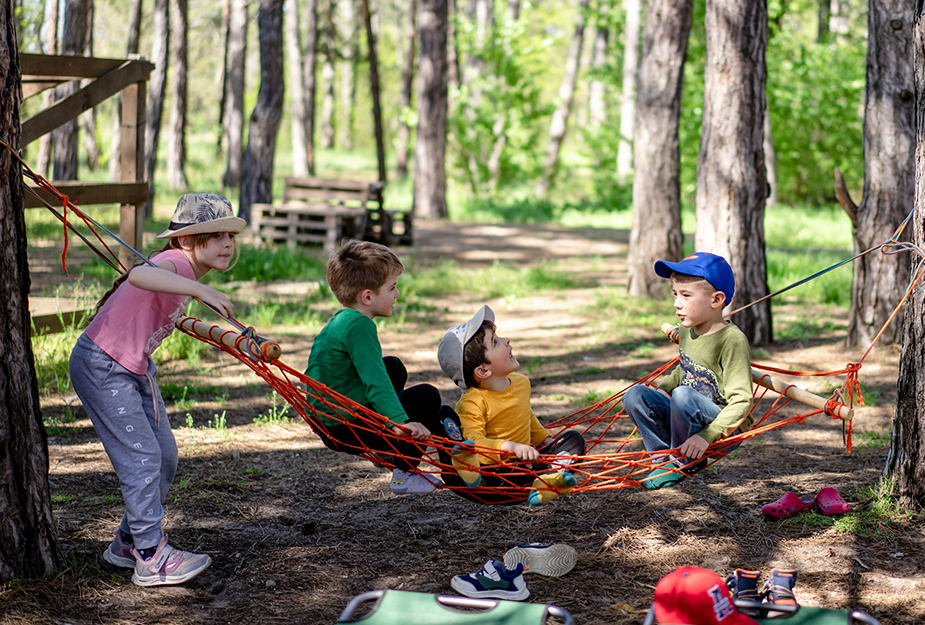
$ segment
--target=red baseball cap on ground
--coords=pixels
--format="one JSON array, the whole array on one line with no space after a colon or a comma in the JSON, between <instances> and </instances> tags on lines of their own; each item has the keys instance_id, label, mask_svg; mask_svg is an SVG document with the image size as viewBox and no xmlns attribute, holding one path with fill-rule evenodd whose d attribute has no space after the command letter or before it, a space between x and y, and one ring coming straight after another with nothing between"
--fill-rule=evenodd
<instances>
[{"instance_id":1,"label":"red baseball cap on ground","mask_svg":"<svg viewBox=\"0 0 925 625\"><path fill-rule=\"evenodd\" d=\"M719 575L712 571L694 566L686 566L677 569L662 578L658 583L655 590L653 607L656 621L662 625L759 625L756 621L738 611L725 583Z\"/></svg>"}]
</instances>

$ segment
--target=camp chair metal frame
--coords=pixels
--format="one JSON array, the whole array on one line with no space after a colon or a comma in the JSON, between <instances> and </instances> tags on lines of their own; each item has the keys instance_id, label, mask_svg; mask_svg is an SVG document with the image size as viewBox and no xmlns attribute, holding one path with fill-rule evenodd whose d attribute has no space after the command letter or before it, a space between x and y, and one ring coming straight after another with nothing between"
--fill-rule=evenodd
<instances>
[{"instance_id":1,"label":"camp chair metal frame","mask_svg":"<svg viewBox=\"0 0 925 625\"><path fill-rule=\"evenodd\" d=\"M373 590L358 595L351 600L338 619L337 624L346 623L361 622L373 616L389 590ZM487 611L492 610L502 603L513 603L495 599L484 599L445 595L433 595L436 602L449 611L458 611L463 615L465 610L481 609ZM573 625L572 617L569 612L555 605L546 605L546 617L552 616L563 620L565 625ZM361 618L354 618L360 606L371 601L375 601L370 612ZM472 617L477 617L477 612L471 612Z\"/></svg>"}]
</instances>

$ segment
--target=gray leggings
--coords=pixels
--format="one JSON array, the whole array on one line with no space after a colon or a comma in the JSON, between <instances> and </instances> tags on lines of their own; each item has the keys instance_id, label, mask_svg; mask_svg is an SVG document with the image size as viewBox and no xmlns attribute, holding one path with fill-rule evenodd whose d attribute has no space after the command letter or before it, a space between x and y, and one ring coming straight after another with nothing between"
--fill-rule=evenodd
<instances>
[{"instance_id":1,"label":"gray leggings","mask_svg":"<svg viewBox=\"0 0 925 625\"><path fill-rule=\"evenodd\" d=\"M81 335L70 356L69 369L72 384L99 436L120 481L125 510L120 526L123 532L132 534L136 549L155 547L163 535L163 503L177 470L178 450L165 409L164 402L156 383L156 367L149 356L146 375L133 374L116 362L86 336Z\"/></svg>"}]
</instances>

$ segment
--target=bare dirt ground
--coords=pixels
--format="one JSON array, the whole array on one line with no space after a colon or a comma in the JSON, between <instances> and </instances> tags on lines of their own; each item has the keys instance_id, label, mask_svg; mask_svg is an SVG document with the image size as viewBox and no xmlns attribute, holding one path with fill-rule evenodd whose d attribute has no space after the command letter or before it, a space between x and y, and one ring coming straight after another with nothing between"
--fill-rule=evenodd
<instances>
[{"instance_id":1,"label":"bare dirt ground","mask_svg":"<svg viewBox=\"0 0 925 625\"><path fill-rule=\"evenodd\" d=\"M68 567L51 580L25 581L0 590L0 624L334 623L351 598L374 588L451 594L450 577L476 570L510 546L531 541L564 542L578 549L577 567L563 578L526 577L532 602L562 606L581 624L641 624L657 580L679 566L693 564L725 574L735 568L797 568L796 599L806 606L864 609L885 624L925 623L925 524L920 520L855 523L809 513L784 522L763 518L759 509L788 490L808 498L827 486L835 487L858 513L867 509L886 457L900 350L879 346L867 359L860 374L868 406L857 409L853 454L845 454L840 423L819 416L748 441L739 452L674 488L651 492L634 489L576 494L537 508L481 506L444 491L426 496L395 496L389 492L387 472L350 456L329 451L300 419L279 425L255 425L253 418L271 411L270 389L240 363L218 352L208 373L174 362L162 367L162 381L216 386L222 390L183 407L167 405L182 455L166 523L173 544L211 554L214 563L205 573L183 586L143 589L132 584L129 575L104 571L99 560L122 511L118 482L89 422L75 397L50 397L42 402L46 417L73 411L78 419L66 426L67 436L49 438L50 476L55 518ZM524 266L549 258L590 283L588 288L489 302L522 361L529 360L537 415L553 419L579 408L584 397L605 396L671 358L675 350L652 329L650 351L600 338L600 324L588 315L597 285L624 286L627 232L550 227L420 223L415 248L399 251L424 263L449 257L474 266L494 261ZM481 303L461 293L444 301L429 323L380 332L385 353L399 354L408 366L412 381L436 384L450 404L456 395L437 367L434 350L446 328L467 318ZM861 351L846 351L836 334L760 347L755 361L798 370L831 370L860 357ZM300 370L308 358L312 338L280 332L271 336L283 345L285 362ZM834 314L782 304L775 309L775 322ZM836 384L826 379L798 384L826 395ZM228 424L225 429L204 426L222 411ZM186 428L186 412L197 427Z\"/></svg>"}]
</instances>

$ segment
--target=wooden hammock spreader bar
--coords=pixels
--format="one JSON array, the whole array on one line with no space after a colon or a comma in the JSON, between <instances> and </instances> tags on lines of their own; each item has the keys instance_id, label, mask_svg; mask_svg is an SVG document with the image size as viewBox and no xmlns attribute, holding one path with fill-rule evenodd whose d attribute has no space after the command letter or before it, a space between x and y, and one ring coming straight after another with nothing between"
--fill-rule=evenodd
<instances>
[{"instance_id":1,"label":"wooden hammock spreader bar","mask_svg":"<svg viewBox=\"0 0 925 625\"><path fill-rule=\"evenodd\" d=\"M834 402L800 388L776 379L752 369L752 379L755 384L816 409L822 410L845 421L853 420L854 410L839 402ZM677 326L664 322L661 329L671 341L677 342Z\"/></svg>"},{"instance_id":2,"label":"wooden hammock spreader bar","mask_svg":"<svg viewBox=\"0 0 925 625\"><path fill-rule=\"evenodd\" d=\"M186 331L191 332L204 339L216 342L245 354L251 354L247 346L247 341L253 341L252 337L209 324L182 314L175 325ZM255 341L264 360L270 361L279 359L281 355L281 349L278 343L266 341L259 343Z\"/></svg>"}]
</instances>

